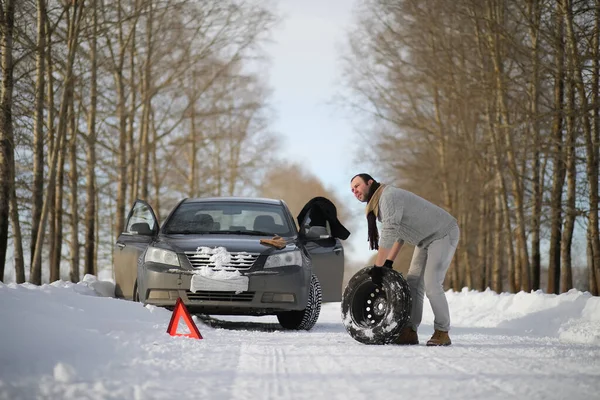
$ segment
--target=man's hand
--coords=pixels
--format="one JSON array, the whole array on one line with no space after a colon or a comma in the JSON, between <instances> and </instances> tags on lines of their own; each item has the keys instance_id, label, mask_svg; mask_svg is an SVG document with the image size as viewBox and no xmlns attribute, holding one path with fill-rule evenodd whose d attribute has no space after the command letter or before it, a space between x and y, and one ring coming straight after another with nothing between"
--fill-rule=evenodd
<instances>
[{"instance_id":1,"label":"man's hand","mask_svg":"<svg viewBox=\"0 0 600 400\"><path fill-rule=\"evenodd\" d=\"M368 273L371 277L372 282L376 285L381 286L382 284L383 272L384 274L383 268L388 268L392 269L393 261L391 260L386 260L383 266L378 266L374 265L370 271Z\"/></svg>"},{"instance_id":2,"label":"man's hand","mask_svg":"<svg viewBox=\"0 0 600 400\"><path fill-rule=\"evenodd\" d=\"M382 286L383 269L382 267L376 266L374 265L368 273L370 276L372 281L375 285Z\"/></svg>"}]
</instances>

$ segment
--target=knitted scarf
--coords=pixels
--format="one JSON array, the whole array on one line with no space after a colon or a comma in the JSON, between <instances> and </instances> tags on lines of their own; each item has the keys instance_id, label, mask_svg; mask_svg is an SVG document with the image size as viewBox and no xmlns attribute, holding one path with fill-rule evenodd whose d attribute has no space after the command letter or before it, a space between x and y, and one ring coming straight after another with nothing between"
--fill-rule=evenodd
<instances>
[{"instance_id":1,"label":"knitted scarf","mask_svg":"<svg viewBox=\"0 0 600 400\"><path fill-rule=\"evenodd\" d=\"M378 246L379 236L376 221L379 209L379 201L383 190L386 186L385 184L381 184L377 182L373 182L370 188L367 198L366 214L368 223L368 238L371 250L378 250Z\"/></svg>"}]
</instances>

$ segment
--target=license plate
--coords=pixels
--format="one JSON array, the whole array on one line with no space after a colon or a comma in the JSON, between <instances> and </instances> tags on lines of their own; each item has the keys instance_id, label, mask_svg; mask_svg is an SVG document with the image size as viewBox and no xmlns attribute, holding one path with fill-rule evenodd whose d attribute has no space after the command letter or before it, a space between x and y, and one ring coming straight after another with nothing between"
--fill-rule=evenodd
<instances>
[{"instance_id":1,"label":"license plate","mask_svg":"<svg viewBox=\"0 0 600 400\"><path fill-rule=\"evenodd\" d=\"M237 293L247 291L248 289L249 279L245 276L233 276L226 279L214 278L205 276L198 274L196 274L191 277L190 291L195 293L197 291L232 291Z\"/></svg>"}]
</instances>

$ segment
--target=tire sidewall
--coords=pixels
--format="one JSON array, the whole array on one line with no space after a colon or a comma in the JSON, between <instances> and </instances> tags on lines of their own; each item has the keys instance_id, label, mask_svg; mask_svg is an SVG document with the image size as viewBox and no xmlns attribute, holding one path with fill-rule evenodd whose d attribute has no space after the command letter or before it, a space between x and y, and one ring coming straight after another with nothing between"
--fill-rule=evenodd
<instances>
[{"instance_id":1,"label":"tire sidewall","mask_svg":"<svg viewBox=\"0 0 600 400\"><path fill-rule=\"evenodd\" d=\"M322 301L322 293L320 283L316 275L312 273L311 279L308 298L307 305L304 311L304 316L299 328L300 329L309 330L313 328L317 321L320 314L321 307Z\"/></svg>"}]
</instances>

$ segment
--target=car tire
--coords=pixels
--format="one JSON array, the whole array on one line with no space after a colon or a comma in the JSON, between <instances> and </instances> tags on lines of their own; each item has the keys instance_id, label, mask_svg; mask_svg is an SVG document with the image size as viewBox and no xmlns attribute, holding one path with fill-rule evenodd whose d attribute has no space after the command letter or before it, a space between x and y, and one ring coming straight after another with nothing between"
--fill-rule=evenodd
<instances>
[{"instance_id":1,"label":"car tire","mask_svg":"<svg viewBox=\"0 0 600 400\"><path fill-rule=\"evenodd\" d=\"M374 285L368 272L374 267L366 267L356 273L349 281L344 291L341 305L342 321L348 333L356 340L365 344L386 344L395 342L401 331L409 320L412 304L409 286L401 273L389 268L377 267L383 269L382 286Z\"/></svg>"},{"instance_id":2,"label":"car tire","mask_svg":"<svg viewBox=\"0 0 600 400\"><path fill-rule=\"evenodd\" d=\"M134 284L133 292L133 296L132 300L135 302L139 302L140 300L139 296L138 287L137 278Z\"/></svg>"},{"instance_id":3,"label":"car tire","mask_svg":"<svg viewBox=\"0 0 600 400\"><path fill-rule=\"evenodd\" d=\"M320 313L322 298L321 286L316 275L312 274L310 285L307 305L305 309L300 311L288 311L277 314L278 321L283 328L294 330L309 330L313 328L317 321Z\"/></svg>"}]
</instances>

